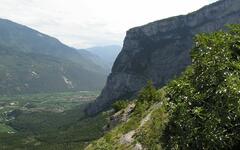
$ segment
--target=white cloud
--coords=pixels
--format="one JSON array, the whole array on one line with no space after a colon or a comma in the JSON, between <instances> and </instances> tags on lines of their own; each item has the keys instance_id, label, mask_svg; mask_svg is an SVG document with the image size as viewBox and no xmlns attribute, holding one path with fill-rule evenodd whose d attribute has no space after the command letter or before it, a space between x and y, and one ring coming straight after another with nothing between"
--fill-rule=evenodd
<instances>
[{"instance_id":1,"label":"white cloud","mask_svg":"<svg viewBox=\"0 0 240 150\"><path fill-rule=\"evenodd\" d=\"M66 0L1 0L0 7L0 17L14 21L28 26L55 37L67 44L71 46L82 48L92 46L98 46L112 44L121 44L125 35L126 30L132 27L142 25L152 21L187 13L198 9L203 6L213 2L213 0Z\"/></svg>"}]
</instances>

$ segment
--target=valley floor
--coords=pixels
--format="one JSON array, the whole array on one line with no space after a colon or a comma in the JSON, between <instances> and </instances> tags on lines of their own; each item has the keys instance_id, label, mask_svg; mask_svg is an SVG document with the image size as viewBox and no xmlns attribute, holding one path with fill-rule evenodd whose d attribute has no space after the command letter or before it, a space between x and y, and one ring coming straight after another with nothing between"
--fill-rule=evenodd
<instances>
[{"instance_id":1,"label":"valley floor","mask_svg":"<svg viewBox=\"0 0 240 150\"><path fill-rule=\"evenodd\" d=\"M101 114L92 118L86 118L84 115L84 109L86 105L94 100L99 94L99 92L87 91L83 91L79 92L51 93L44 94L22 95L8 97L10 96L0 96L0 149L56 149L60 150L84 148L89 142L102 136L102 129L106 122L107 114Z\"/></svg>"}]
</instances>

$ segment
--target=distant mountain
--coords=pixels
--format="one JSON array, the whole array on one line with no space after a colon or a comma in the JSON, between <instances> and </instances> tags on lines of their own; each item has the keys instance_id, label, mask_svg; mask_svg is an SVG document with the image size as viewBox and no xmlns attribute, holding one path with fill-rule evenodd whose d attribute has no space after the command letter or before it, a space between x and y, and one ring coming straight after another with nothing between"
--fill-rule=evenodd
<instances>
[{"instance_id":1,"label":"distant mountain","mask_svg":"<svg viewBox=\"0 0 240 150\"><path fill-rule=\"evenodd\" d=\"M103 59L101 58L97 55L84 49L78 49L78 51L80 54L81 55L85 58L89 59L93 62L99 66L103 68L103 70L107 73L105 74L109 74L111 70L111 66Z\"/></svg>"},{"instance_id":2,"label":"distant mountain","mask_svg":"<svg viewBox=\"0 0 240 150\"><path fill-rule=\"evenodd\" d=\"M115 61L115 60L120 52L121 50L121 46L117 45L111 45L109 46L96 47L88 48L86 50L97 56L101 59L103 64L107 65L107 67L108 67L110 71L112 67Z\"/></svg>"},{"instance_id":3,"label":"distant mountain","mask_svg":"<svg viewBox=\"0 0 240 150\"><path fill-rule=\"evenodd\" d=\"M116 60L113 66L112 71L108 78L106 85L101 94L97 99L86 111L91 115L97 113L109 106L116 101L120 99L124 99L134 97L139 90L146 84L148 80L152 80L155 86L159 88L165 85L170 80L179 75L187 66L191 64L189 52L192 46L194 36L199 33L205 33L214 31L225 28L223 27L228 24L240 24L240 0L221 0L212 4L190 14L173 17L154 22L138 27L133 28L128 31L125 38L123 48Z\"/></svg>"},{"instance_id":4,"label":"distant mountain","mask_svg":"<svg viewBox=\"0 0 240 150\"><path fill-rule=\"evenodd\" d=\"M104 85L107 74L103 67L99 66L90 59L81 54L75 49L65 45L58 40L45 34L5 19L0 19L0 94L18 94L25 93L48 92L53 92L71 90L94 90L101 89Z\"/></svg>"}]
</instances>

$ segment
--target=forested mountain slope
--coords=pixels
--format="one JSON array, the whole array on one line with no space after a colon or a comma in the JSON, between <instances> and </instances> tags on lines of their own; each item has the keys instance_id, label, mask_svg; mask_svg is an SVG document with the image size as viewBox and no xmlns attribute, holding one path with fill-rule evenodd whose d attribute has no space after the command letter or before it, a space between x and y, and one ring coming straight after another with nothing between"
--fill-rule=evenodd
<instances>
[{"instance_id":1,"label":"forested mountain slope","mask_svg":"<svg viewBox=\"0 0 240 150\"><path fill-rule=\"evenodd\" d=\"M69 90L98 90L102 88L105 82L106 75L106 71L88 58L82 55L75 49L65 45L58 40L54 38L19 24L12 22L8 20L0 19L0 90L0 94L20 94L25 93L48 92L53 92Z\"/></svg>"}]
</instances>

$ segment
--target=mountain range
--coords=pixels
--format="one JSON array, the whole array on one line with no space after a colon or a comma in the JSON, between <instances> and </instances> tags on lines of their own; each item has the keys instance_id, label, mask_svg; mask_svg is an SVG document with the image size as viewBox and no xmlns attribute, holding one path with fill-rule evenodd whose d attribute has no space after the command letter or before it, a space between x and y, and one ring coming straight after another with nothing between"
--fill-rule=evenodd
<instances>
[{"instance_id":1,"label":"mountain range","mask_svg":"<svg viewBox=\"0 0 240 150\"><path fill-rule=\"evenodd\" d=\"M107 74L106 68L94 62L91 58L94 54L91 54L83 50L77 50L62 43L57 39L32 29L26 26L18 24L8 20L0 19L0 94L4 95L46 92L72 91L81 90L100 90L104 85Z\"/></svg>"}]
</instances>

